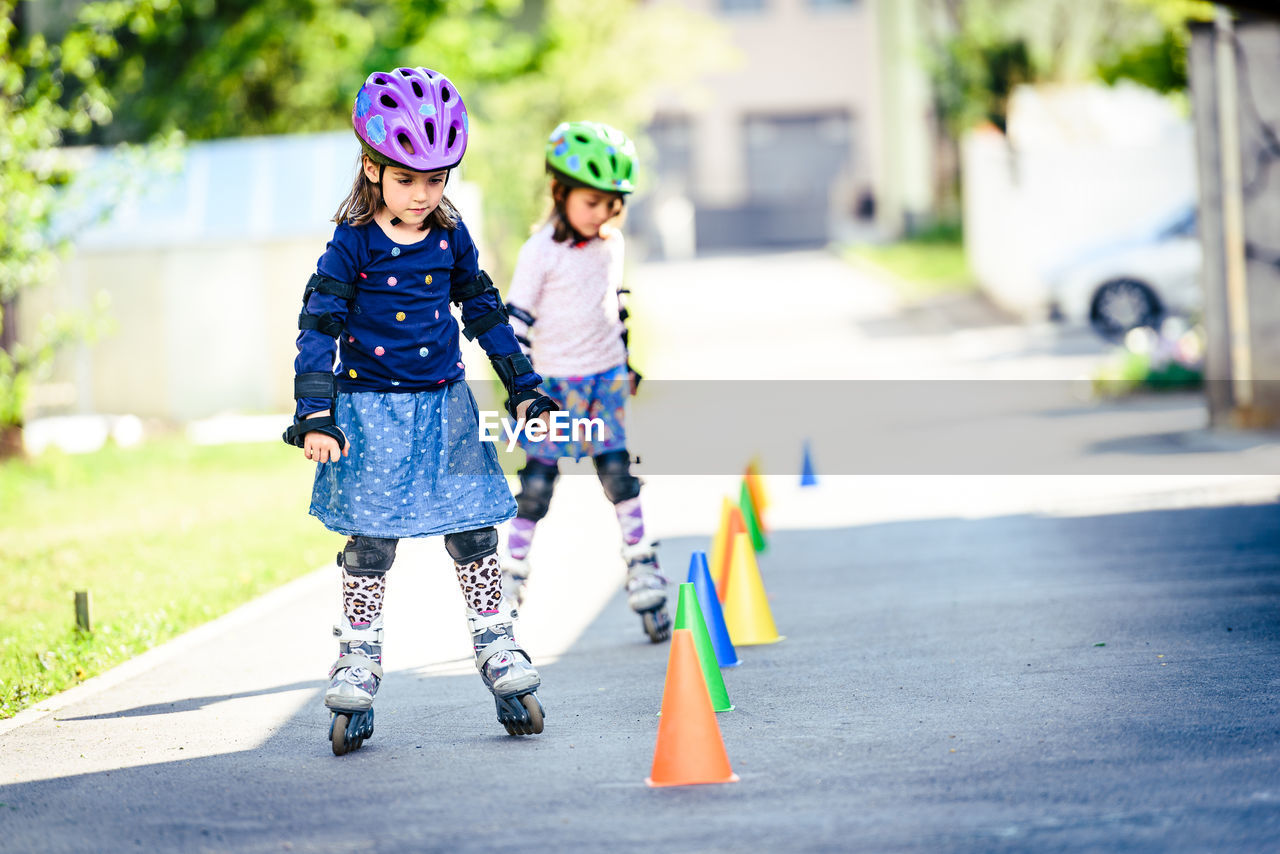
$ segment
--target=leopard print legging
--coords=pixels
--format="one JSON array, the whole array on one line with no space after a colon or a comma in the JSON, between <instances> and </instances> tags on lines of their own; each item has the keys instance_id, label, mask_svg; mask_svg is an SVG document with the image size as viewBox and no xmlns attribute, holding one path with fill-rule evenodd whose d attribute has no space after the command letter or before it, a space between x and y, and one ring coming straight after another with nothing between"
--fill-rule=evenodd
<instances>
[{"instance_id":1,"label":"leopard print legging","mask_svg":"<svg viewBox=\"0 0 1280 854\"><path fill-rule=\"evenodd\" d=\"M502 581L500 565L496 554L490 554L467 564L455 563L455 567L462 592L469 606L479 612L495 612L499 607L502 594Z\"/></svg>"},{"instance_id":2,"label":"leopard print legging","mask_svg":"<svg viewBox=\"0 0 1280 854\"><path fill-rule=\"evenodd\" d=\"M349 573L344 568L342 573L343 599L343 607L346 618L353 624L368 624L373 622L381 613L385 599L386 583L386 575L359 576Z\"/></svg>"}]
</instances>

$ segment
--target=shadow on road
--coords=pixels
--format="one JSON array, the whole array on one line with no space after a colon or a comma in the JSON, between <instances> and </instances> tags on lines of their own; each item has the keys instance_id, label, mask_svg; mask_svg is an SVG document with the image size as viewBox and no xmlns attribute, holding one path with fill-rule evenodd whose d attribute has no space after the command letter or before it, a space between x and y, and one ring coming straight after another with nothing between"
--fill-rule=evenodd
<instances>
[{"instance_id":1,"label":"shadow on road","mask_svg":"<svg viewBox=\"0 0 1280 854\"><path fill-rule=\"evenodd\" d=\"M69 721L111 720L120 718L139 717L180 713L201 709L215 704L238 699L303 690L318 690L324 687L320 679L258 690L213 696L193 698L170 703L153 704L100 714L80 716L58 716L58 720Z\"/></svg>"}]
</instances>

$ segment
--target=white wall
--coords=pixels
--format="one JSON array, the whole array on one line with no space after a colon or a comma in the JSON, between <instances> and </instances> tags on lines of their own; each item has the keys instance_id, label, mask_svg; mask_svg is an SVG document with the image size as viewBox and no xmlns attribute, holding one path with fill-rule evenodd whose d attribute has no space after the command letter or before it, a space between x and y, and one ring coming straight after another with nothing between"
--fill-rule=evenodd
<instances>
[{"instance_id":1,"label":"white wall","mask_svg":"<svg viewBox=\"0 0 1280 854\"><path fill-rule=\"evenodd\" d=\"M1012 98L1007 138L991 127L970 132L962 142L965 242L970 268L983 288L1001 305L1031 319L1043 319L1047 310L1047 275L1081 250L1133 232L1190 203L1196 196L1192 126L1168 100L1138 87L1089 87L1055 90L1019 89Z\"/></svg>"}]
</instances>

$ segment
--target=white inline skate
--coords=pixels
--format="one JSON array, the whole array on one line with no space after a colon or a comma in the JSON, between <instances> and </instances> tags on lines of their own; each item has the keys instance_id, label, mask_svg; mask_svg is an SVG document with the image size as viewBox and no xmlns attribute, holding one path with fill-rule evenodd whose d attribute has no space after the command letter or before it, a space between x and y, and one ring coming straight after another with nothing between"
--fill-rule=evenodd
<instances>
[{"instance_id":1,"label":"white inline skate","mask_svg":"<svg viewBox=\"0 0 1280 854\"><path fill-rule=\"evenodd\" d=\"M483 615L468 606L467 615L478 670L495 699L498 719L510 735L526 735L542 733L544 710L535 692L540 685L540 677L529 656L514 639L513 627L518 611L504 595L496 612Z\"/></svg>"},{"instance_id":2,"label":"white inline skate","mask_svg":"<svg viewBox=\"0 0 1280 854\"><path fill-rule=\"evenodd\" d=\"M515 602L517 606L523 604L530 571L530 565L527 558L516 558L512 556L504 549L500 559L502 574L503 596Z\"/></svg>"},{"instance_id":3,"label":"white inline skate","mask_svg":"<svg viewBox=\"0 0 1280 854\"><path fill-rule=\"evenodd\" d=\"M372 735L374 724L373 701L383 675L383 668L374 657L380 657L383 638L383 622L380 614L371 624L355 627L344 617L333 630L340 643L340 656L330 669L331 682L324 696L324 702L331 712L330 739L333 753L338 756L357 749Z\"/></svg>"},{"instance_id":4,"label":"white inline skate","mask_svg":"<svg viewBox=\"0 0 1280 854\"><path fill-rule=\"evenodd\" d=\"M672 622L666 606L668 579L661 573L655 549L657 542L643 542L633 545L624 545L622 555L627 564L626 588L629 607L641 616L644 630L654 644L670 639Z\"/></svg>"}]
</instances>

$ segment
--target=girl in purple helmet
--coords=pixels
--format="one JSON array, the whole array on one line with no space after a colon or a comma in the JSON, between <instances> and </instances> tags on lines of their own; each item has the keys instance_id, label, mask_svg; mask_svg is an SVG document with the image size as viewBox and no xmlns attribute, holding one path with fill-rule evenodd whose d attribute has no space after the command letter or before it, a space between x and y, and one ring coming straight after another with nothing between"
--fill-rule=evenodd
<instances>
[{"instance_id":1,"label":"girl in purple helmet","mask_svg":"<svg viewBox=\"0 0 1280 854\"><path fill-rule=\"evenodd\" d=\"M503 597L495 525L515 514L516 507L492 445L480 442L477 405L466 382L452 303L461 307L462 334L481 343L508 392L508 406L515 418L544 419L557 405L540 391L541 379L519 347L496 289L479 266L472 236L444 192L451 169L461 162L469 138L466 108L454 85L440 73L419 67L370 74L355 100L351 119L362 150L352 190L335 215L337 227L305 290L295 362L296 416L284 439L317 465L310 510L329 529L349 537L337 560L342 573L343 615L335 630L340 646L323 701L332 712L330 738L336 755L358 748L373 732L373 700L382 677L382 613L387 577L400 538L443 535L465 597L477 668L496 699L498 718L512 735L541 732L543 709L535 694L540 674L514 638L515 603Z\"/></svg>"},{"instance_id":2,"label":"girl in purple helmet","mask_svg":"<svg viewBox=\"0 0 1280 854\"><path fill-rule=\"evenodd\" d=\"M528 557L536 524L546 515L558 475L559 458L591 457L606 496L613 505L620 528L629 606L641 616L644 629L654 643L669 638L671 623L667 609L667 581L659 567L654 542L646 538L640 501L641 481L631 473L625 426L626 403L641 379L628 360L626 312L622 305L623 235L616 225L627 195L634 190L635 148L619 130L594 121L566 122L554 129L544 149L553 207L546 223L522 246L507 296L516 336L529 350L536 368L547 377L547 390L564 404L571 417L600 419L604 433L582 441L534 443L521 436L528 462L520 472L521 492L517 497L518 513L509 530L502 567L509 594L520 600L529 574Z\"/></svg>"}]
</instances>

